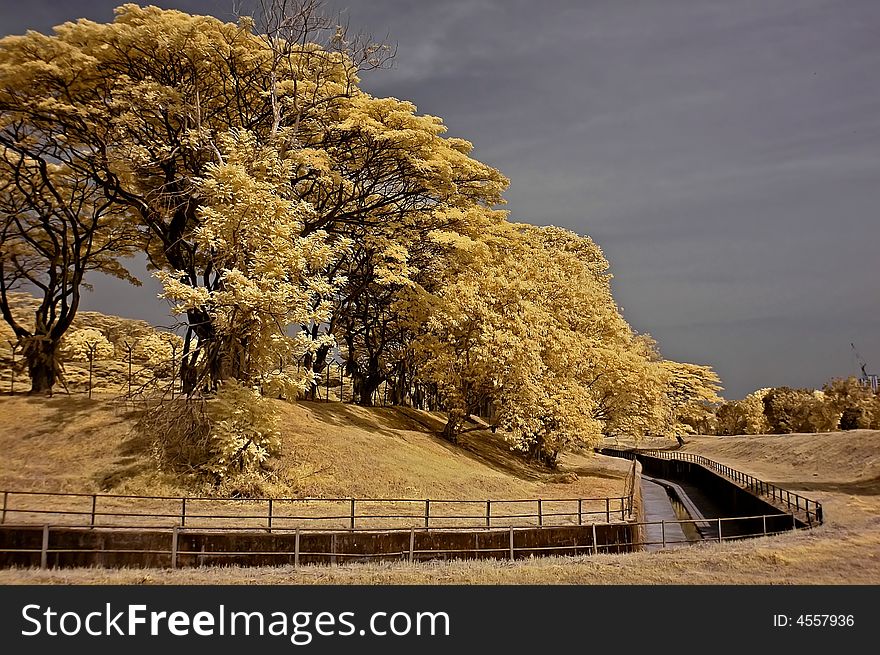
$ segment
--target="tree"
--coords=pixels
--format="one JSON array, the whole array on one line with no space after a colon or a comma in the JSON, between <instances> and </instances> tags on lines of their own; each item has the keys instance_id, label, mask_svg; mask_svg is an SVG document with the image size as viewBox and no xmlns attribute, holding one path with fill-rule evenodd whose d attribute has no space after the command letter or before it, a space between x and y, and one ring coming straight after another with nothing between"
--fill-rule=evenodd
<instances>
[{"instance_id":1,"label":"tree","mask_svg":"<svg viewBox=\"0 0 880 655\"><path fill-rule=\"evenodd\" d=\"M12 329L26 359L33 393L51 392L59 371L58 348L77 312L87 272L100 271L138 284L119 263L119 258L132 252L136 244L135 235L121 207L114 205L95 184L68 166L53 161L53 147L33 135L26 124L3 113L0 125L0 312ZM14 316L10 306L10 293L24 289L35 291L41 299L30 325Z\"/></svg>"},{"instance_id":2,"label":"tree","mask_svg":"<svg viewBox=\"0 0 880 655\"><path fill-rule=\"evenodd\" d=\"M828 403L834 411L840 415L839 428L843 430L860 429L880 429L880 397L867 386L863 385L855 377L833 379L824 385L823 390Z\"/></svg>"},{"instance_id":3,"label":"tree","mask_svg":"<svg viewBox=\"0 0 880 655\"><path fill-rule=\"evenodd\" d=\"M716 411L717 424L716 433L722 435L765 434L770 433L771 429L765 411L764 399L771 390L770 388L762 388L753 392L740 401L732 401L726 402L719 406Z\"/></svg>"},{"instance_id":4,"label":"tree","mask_svg":"<svg viewBox=\"0 0 880 655\"><path fill-rule=\"evenodd\" d=\"M382 65L389 53L384 46L355 38L315 14L318 5L281 2L268 4L261 31L251 18L232 25L209 17L124 4L111 25L81 21L60 26L53 37L33 33L0 41L0 111L26 122L43 142L54 144L53 156L87 175L109 195L137 215L152 265L200 293L217 291L224 283L196 237L206 201L201 183L210 166L224 165L218 137L237 129L250 134L259 144L276 148L289 167L291 189L313 209L301 236L323 231L340 244L354 239L361 246L349 252L340 247L325 273L329 281L346 278L334 300L334 310L345 310L374 283L387 238L406 230L408 243L462 215L449 210L496 204L507 181L498 172L466 156L471 144L441 137L442 121L432 116L418 116L410 103L368 96L358 88L358 71ZM246 377L233 345L223 342L209 310L192 303L186 311L188 329L182 366L185 384L190 391L205 369L215 387L223 375ZM319 372L332 346L322 336L333 332L341 311L332 311L328 322L303 324L303 334L321 343L304 363Z\"/></svg>"},{"instance_id":5,"label":"tree","mask_svg":"<svg viewBox=\"0 0 880 655\"><path fill-rule=\"evenodd\" d=\"M423 332L414 342L420 360L418 378L437 386L449 416L443 435L454 441L468 412L487 401L494 406L499 426L513 447L552 467L567 448L594 445L604 433L640 434L662 428L667 413L665 389L667 375L655 360L660 358L645 339L638 338L621 316L611 296L607 261L593 242L563 229L504 223L484 233L476 244L459 239L460 263L436 295Z\"/></svg>"},{"instance_id":6,"label":"tree","mask_svg":"<svg viewBox=\"0 0 880 655\"><path fill-rule=\"evenodd\" d=\"M764 413L767 418L770 433L785 434L796 432L820 432L836 429L840 416L826 401L823 392L806 389L794 389L787 387L778 387L770 390L763 398Z\"/></svg>"},{"instance_id":7,"label":"tree","mask_svg":"<svg viewBox=\"0 0 880 655\"><path fill-rule=\"evenodd\" d=\"M92 328L85 328L69 332L62 341L61 346L62 359L83 362L87 361L91 358L98 360L111 359L114 354L113 346L101 331Z\"/></svg>"},{"instance_id":8,"label":"tree","mask_svg":"<svg viewBox=\"0 0 880 655\"><path fill-rule=\"evenodd\" d=\"M721 389L720 380L716 372L707 366L663 360L660 365L669 373L668 389L666 393L670 415L670 431L676 434L697 432L704 434L710 433L713 423L715 407L722 401L718 393Z\"/></svg>"},{"instance_id":9,"label":"tree","mask_svg":"<svg viewBox=\"0 0 880 655\"><path fill-rule=\"evenodd\" d=\"M205 349L228 348L224 353L205 352L205 362L229 365L231 370L206 370L202 382L217 380L235 380L246 385L264 388L268 394L295 398L311 380L310 370L304 376L283 363L294 361L324 344L301 334L290 334L290 325L326 322L329 311L328 298L335 290L322 274L335 253L322 231L302 237L304 220L314 211L309 204L296 198L290 183L291 161L284 159L276 148L261 146L251 133L236 131L219 138L224 164L209 167L201 188L207 202L200 210L200 224L192 239L206 255L207 265L219 278L211 288L195 288L172 274L160 274L165 286L164 296L174 302L177 313L201 312L209 316L218 338L200 346Z\"/></svg>"}]
</instances>

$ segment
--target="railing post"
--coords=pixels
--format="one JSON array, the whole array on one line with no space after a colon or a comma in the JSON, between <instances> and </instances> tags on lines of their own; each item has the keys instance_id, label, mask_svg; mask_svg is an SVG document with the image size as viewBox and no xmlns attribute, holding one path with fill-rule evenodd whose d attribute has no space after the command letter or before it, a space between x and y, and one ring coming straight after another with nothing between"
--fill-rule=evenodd
<instances>
[{"instance_id":1,"label":"railing post","mask_svg":"<svg viewBox=\"0 0 880 655\"><path fill-rule=\"evenodd\" d=\"M180 500L182 500L181 511L181 524L180 522L181 527L185 527L186 511L186 497L184 497Z\"/></svg>"},{"instance_id":2,"label":"railing post","mask_svg":"<svg viewBox=\"0 0 880 655\"><path fill-rule=\"evenodd\" d=\"M269 497L268 502L268 529L270 533L272 529L273 513L273 499Z\"/></svg>"},{"instance_id":3,"label":"railing post","mask_svg":"<svg viewBox=\"0 0 880 655\"><path fill-rule=\"evenodd\" d=\"M718 521L718 542L721 543L722 541L722 520L719 516Z\"/></svg>"},{"instance_id":4,"label":"railing post","mask_svg":"<svg viewBox=\"0 0 880 655\"><path fill-rule=\"evenodd\" d=\"M350 498L350 529L355 529L355 505L356 501L355 498Z\"/></svg>"},{"instance_id":5,"label":"railing post","mask_svg":"<svg viewBox=\"0 0 880 655\"><path fill-rule=\"evenodd\" d=\"M295 536L294 559L294 567L297 568L299 567L300 555L300 529L298 526L295 531Z\"/></svg>"},{"instance_id":6,"label":"railing post","mask_svg":"<svg viewBox=\"0 0 880 655\"><path fill-rule=\"evenodd\" d=\"M539 527L543 527L542 499L538 499L537 501L538 517L538 521Z\"/></svg>"},{"instance_id":7,"label":"railing post","mask_svg":"<svg viewBox=\"0 0 880 655\"><path fill-rule=\"evenodd\" d=\"M92 498L90 518L90 527L94 529L95 523L96 505L97 495L92 493Z\"/></svg>"},{"instance_id":8,"label":"railing post","mask_svg":"<svg viewBox=\"0 0 880 655\"><path fill-rule=\"evenodd\" d=\"M430 512L430 499L425 499L425 528L427 529L429 528Z\"/></svg>"},{"instance_id":9,"label":"railing post","mask_svg":"<svg viewBox=\"0 0 880 655\"><path fill-rule=\"evenodd\" d=\"M414 562L414 549L415 531L412 527L410 532L409 553L409 562L412 563Z\"/></svg>"},{"instance_id":10,"label":"railing post","mask_svg":"<svg viewBox=\"0 0 880 655\"><path fill-rule=\"evenodd\" d=\"M178 554L178 550L179 530L178 526L174 526L172 530L171 563L171 569L177 569Z\"/></svg>"},{"instance_id":11,"label":"railing post","mask_svg":"<svg viewBox=\"0 0 880 655\"><path fill-rule=\"evenodd\" d=\"M665 550L666 545L665 526L665 520L661 520L661 530L662 546Z\"/></svg>"},{"instance_id":12,"label":"railing post","mask_svg":"<svg viewBox=\"0 0 880 655\"><path fill-rule=\"evenodd\" d=\"M606 497L605 499L606 507L606 522L610 524L610 498Z\"/></svg>"},{"instance_id":13,"label":"railing post","mask_svg":"<svg viewBox=\"0 0 880 655\"><path fill-rule=\"evenodd\" d=\"M490 527L491 507L491 500L487 499L486 504L486 527L488 528Z\"/></svg>"},{"instance_id":14,"label":"railing post","mask_svg":"<svg viewBox=\"0 0 880 655\"><path fill-rule=\"evenodd\" d=\"M512 524L509 528L509 553L510 561L514 561L515 557L514 544L514 530Z\"/></svg>"},{"instance_id":15,"label":"railing post","mask_svg":"<svg viewBox=\"0 0 880 655\"><path fill-rule=\"evenodd\" d=\"M625 520L625 511L624 498L622 497L621 496L620 501L621 520Z\"/></svg>"},{"instance_id":16,"label":"railing post","mask_svg":"<svg viewBox=\"0 0 880 655\"><path fill-rule=\"evenodd\" d=\"M582 525L582 499L578 498L578 525Z\"/></svg>"},{"instance_id":17,"label":"railing post","mask_svg":"<svg viewBox=\"0 0 880 655\"><path fill-rule=\"evenodd\" d=\"M0 524L5 523L6 515L7 511L8 497L8 491L4 491L3 500L2 513L2 517L0 517Z\"/></svg>"},{"instance_id":18,"label":"railing post","mask_svg":"<svg viewBox=\"0 0 880 655\"><path fill-rule=\"evenodd\" d=\"M593 553L595 555L598 555L597 531L595 522L592 525Z\"/></svg>"},{"instance_id":19,"label":"railing post","mask_svg":"<svg viewBox=\"0 0 880 655\"><path fill-rule=\"evenodd\" d=\"M767 519L766 515L762 515L763 525L763 533L765 537L767 534Z\"/></svg>"},{"instance_id":20,"label":"railing post","mask_svg":"<svg viewBox=\"0 0 880 655\"><path fill-rule=\"evenodd\" d=\"M42 540L41 553L41 569L47 569L48 565L48 553L49 531L49 525L44 525L43 528Z\"/></svg>"},{"instance_id":21,"label":"railing post","mask_svg":"<svg viewBox=\"0 0 880 655\"><path fill-rule=\"evenodd\" d=\"M795 514L793 513L791 514L792 520L792 529L795 530L797 529L796 518Z\"/></svg>"}]
</instances>

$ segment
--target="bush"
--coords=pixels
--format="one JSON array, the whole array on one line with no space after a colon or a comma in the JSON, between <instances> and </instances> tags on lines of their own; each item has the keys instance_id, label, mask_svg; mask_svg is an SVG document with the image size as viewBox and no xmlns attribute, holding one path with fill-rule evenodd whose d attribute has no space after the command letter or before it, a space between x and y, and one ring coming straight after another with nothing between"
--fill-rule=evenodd
<instances>
[{"instance_id":1,"label":"bush","mask_svg":"<svg viewBox=\"0 0 880 655\"><path fill-rule=\"evenodd\" d=\"M764 414L768 421L770 432L777 434L786 434L796 432L819 432L837 429L840 417L821 391L814 391L806 389L794 389L787 387L780 387L770 390L764 398Z\"/></svg>"}]
</instances>

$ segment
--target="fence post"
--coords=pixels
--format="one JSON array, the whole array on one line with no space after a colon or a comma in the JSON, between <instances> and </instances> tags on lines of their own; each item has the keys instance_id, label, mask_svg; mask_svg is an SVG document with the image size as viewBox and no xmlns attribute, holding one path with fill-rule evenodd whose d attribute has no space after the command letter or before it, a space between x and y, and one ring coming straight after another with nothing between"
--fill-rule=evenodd
<instances>
[{"instance_id":1,"label":"fence post","mask_svg":"<svg viewBox=\"0 0 880 655\"><path fill-rule=\"evenodd\" d=\"M95 524L96 504L97 496L96 494L92 494L91 512L90 517L90 528L94 528Z\"/></svg>"},{"instance_id":2,"label":"fence post","mask_svg":"<svg viewBox=\"0 0 880 655\"><path fill-rule=\"evenodd\" d=\"M172 528L172 539L171 562L171 568L176 570L177 566L178 554L178 549L179 529L177 525Z\"/></svg>"},{"instance_id":3,"label":"fence post","mask_svg":"<svg viewBox=\"0 0 880 655\"><path fill-rule=\"evenodd\" d=\"M767 534L767 519L766 515L762 515L763 525L763 533L765 537Z\"/></svg>"},{"instance_id":4,"label":"fence post","mask_svg":"<svg viewBox=\"0 0 880 655\"><path fill-rule=\"evenodd\" d=\"M512 524L509 528L509 549L510 561L514 561L515 557L514 544L514 530Z\"/></svg>"},{"instance_id":5,"label":"fence post","mask_svg":"<svg viewBox=\"0 0 880 655\"><path fill-rule=\"evenodd\" d=\"M268 529L270 533L272 529L273 513L273 499L269 497L268 502Z\"/></svg>"},{"instance_id":6,"label":"fence post","mask_svg":"<svg viewBox=\"0 0 880 655\"><path fill-rule=\"evenodd\" d=\"M430 499L426 499L425 502L425 529L429 528L430 512Z\"/></svg>"},{"instance_id":7,"label":"fence post","mask_svg":"<svg viewBox=\"0 0 880 655\"><path fill-rule=\"evenodd\" d=\"M596 525L594 522L592 525L592 532L593 550L593 554L596 555L598 554L597 533Z\"/></svg>"},{"instance_id":8,"label":"fence post","mask_svg":"<svg viewBox=\"0 0 880 655\"><path fill-rule=\"evenodd\" d=\"M666 546L665 525L665 520L661 520L661 531L662 547L665 548Z\"/></svg>"},{"instance_id":9,"label":"fence post","mask_svg":"<svg viewBox=\"0 0 880 655\"><path fill-rule=\"evenodd\" d=\"M294 560L294 566L295 568L299 567L300 553L300 529L298 526L295 531L295 537Z\"/></svg>"},{"instance_id":10,"label":"fence post","mask_svg":"<svg viewBox=\"0 0 880 655\"><path fill-rule=\"evenodd\" d=\"M490 527L491 507L491 500L487 500L486 503L486 527L488 528Z\"/></svg>"},{"instance_id":11,"label":"fence post","mask_svg":"<svg viewBox=\"0 0 880 655\"><path fill-rule=\"evenodd\" d=\"M578 498L578 525L582 525L582 499Z\"/></svg>"},{"instance_id":12,"label":"fence post","mask_svg":"<svg viewBox=\"0 0 880 655\"><path fill-rule=\"evenodd\" d=\"M350 529L355 529L355 505L356 501L355 498L351 498L350 503Z\"/></svg>"},{"instance_id":13,"label":"fence post","mask_svg":"<svg viewBox=\"0 0 880 655\"><path fill-rule=\"evenodd\" d=\"M129 397L131 396L132 384L132 356L133 346L128 341L124 341L123 344L127 351L128 367L128 376L127 380L128 392Z\"/></svg>"},{"instance_id":14,"label":"fence post","mask_svg":"<svg viewBox=\"0 0 880 655\"><path fill-rule=\"evenodd\" d=\"M171 358L171 366L172 376L170 390L171 399L173 400L175 396L175 388L177 377L177 359L176 355L178 346L176 341L172 341L171 344L172 355Z\"/></svg>"},{"instance_id":15,"label":"fence post","mask_svg":"<svg viewBox=\"0 0 880 655\"><path fill-rule=\"evenodd\" d=\"M722 541L722 520L719 516L718 521L718 542L721 543Z\"/></svg>"},{"instance_id":16,"label":"fence post","mask_svg":"<svg viewBox=\"0 0 880 655\"><path fill-rule=\"evenodd\" d=\"M543 518L542 503L542 499L538 499L537 501L538 515L538 521L539 527L543 527Z\"/></svg>"},{"instance_id":17,"label":"fence post","mask_svg":"<svg viewBox=\"0 0 880 655\"><path fill-rule=\"evenodd\" d=\"M414 549L415 531L412 527L410 532L409 553L409 562L413 564L414 558Z\"/></svg>"},{"instance_id":18,"label":"fence post","mask_svg":"<svg viewBox=\"0 0 880 655\"><path fill-rule=\"evenodd\" d=\"M92 397L93 371L93 363L96 352L97 342L93 344L89 343L86 344L87 350L87 356L89 363L89 371L88 394L88 398L91 399Z\"/></svg>"},{"instance_id":19,"label":"fence post","mask_svg":"<svg viewBox=\"0 0 880 655\"><path fill-rule=\"evenodd\" d=\"M48 552L49 530L49 526L44 524L43 529L42 539L41 554L41 569L47 569L48 563Z\"/></svg>"},{"instance_id":20,"label":"fence post","mask_svg":"<svg viewBox=\"0 0 880 655\"><path fill-rule=\"evenodd\" d=\"M606 497L605 499L606 507L606 522L610 524L610 498Z\"/></svg>"},{"instance_id":21,"label":"fence post","mask_svg":"<svg viewBox=\"0 0 880 655\"><path fill-rule=\"evenodd\" d=\"M182 498L181 515L181 527L185 527L186 511L186 498L184 497Z\"/></svg>"},{"instance_id":22,"label":"fence post","mask_svg":"<svg viewBox=\"0 0 880 655\"><path fill-rule=\"evenodd\" d=\"M2 518L0 518L0 524L5 523L6 513L7 513L8 495L9 491L4 491L3 499L2 514Z\"/></svg>"}]
</instances>

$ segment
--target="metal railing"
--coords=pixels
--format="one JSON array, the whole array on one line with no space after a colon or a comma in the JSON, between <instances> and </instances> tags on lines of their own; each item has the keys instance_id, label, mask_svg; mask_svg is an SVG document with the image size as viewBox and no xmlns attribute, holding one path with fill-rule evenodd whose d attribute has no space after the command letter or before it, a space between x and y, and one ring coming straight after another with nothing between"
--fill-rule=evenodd
<instances>
[{"instance_id":1,"label":"metal railing","mask_svg":"<svg viewBox=\"0 0 880 655\"><path fill-rule=\"evenodd\" d=\"M689 462L702 466L723 476L753 493L784 507L790 512L803 513L808 525L823 523L823 511L821 503L762 480L738 470L700 455L671 451L647 449L643 450L639 449L599 448L599 452L611 454L633 460L638 454L659 459Z\"/></svg>"},{"instance_id":2,"label":"metal railing","mask_svg":"<svg viewBox=\"0 0 880 655\"><path fill-rule=\"evenodd\" d=\"M696 530L701 523L712 525L712 531L700 530L702 540L718 543L777 534L799 529L795 514L773 514L726 518L630 522L623 525L634 538L630 540L601 542L596 529L613 527L606 524L588 524L579 526L583 539L548 545L516 545L516 535L522 530L538 531L553 530L553 526L535 527L452 528L441 530L415 527L389 530L387 534L398 536L399 548L380 552L350 552L337 547L337 535L314 529L294 528L292 549L272 550L227 550L215 549L187 550L180 547L185 536L201 533L199 529L179 526L165 527L161 532L167 535L168 548L103 548L103 539L100 547L49 547L53 529L70 531L74 527L87 529L91 526L41 526L41 547L0 548L0 553L33 556L34 567L39 553L39 568L48 569L53 556L100 555L140 555L161 557L171 569L181 566L222 565L224 559L230 564L242 564L234 558L269 558L269 565L292 565L297 567L309 560L333 564L351 561L394 560L413 562L435 559L514 559L544 555L569 556L591 556L643 550L661 550L695 543L693 538L677 538L668 527L690 525ZM496 544L480 547L478 538L472 547L443 547L435 542L417 547L417 535L437 535L450 530L493 536ZM332 537L329 549L317 550L302 545L309 535ZM216 526L211 532L242 531L241 526ZM128 528L140 528L144 526L116 526L102 529L116 532ZM6 526L33 530L39 526L26 524ZM363 529L341 532L342 536L356 534Z\"/></svg>"},{"instance_id":3,"label":"metal railing","mask_svg":"<svg viewBox=\"0 0 880 655\"><path fill-rule=\"evenodd\" d=\"M452 499L372 498L292 498L222 499L207 497L184 497L20 491L2 490L2 509L0 525L8 522L80 526L88 520L86 527L109 527L130 524L139 528L195 527L214 528L236 520L240 529L290 530L295 528L350 529L489 527L515 522L522 525L582 525L586 520L625 521L632 510L632 495L600 498L561 498L464 500Z\"/></svg>"}]
</instances>

